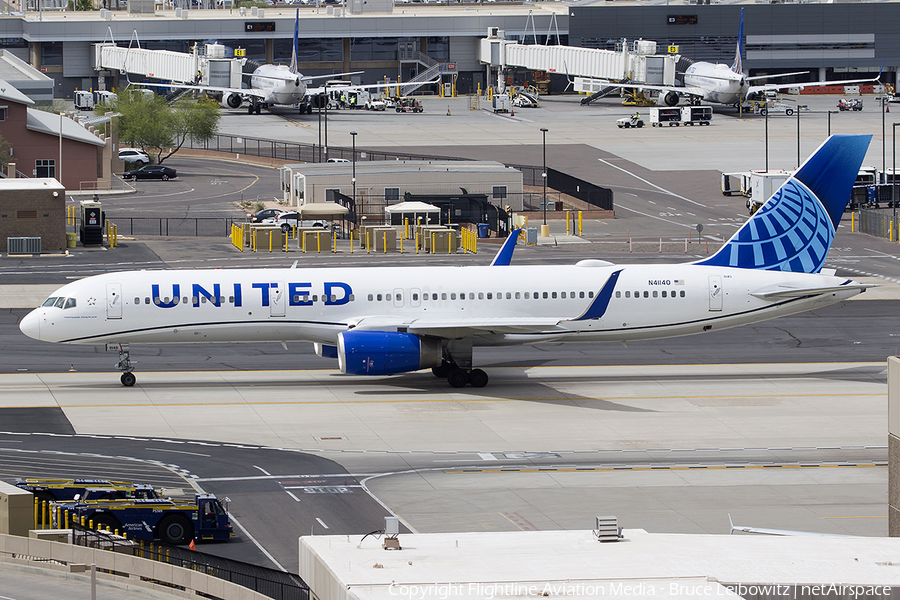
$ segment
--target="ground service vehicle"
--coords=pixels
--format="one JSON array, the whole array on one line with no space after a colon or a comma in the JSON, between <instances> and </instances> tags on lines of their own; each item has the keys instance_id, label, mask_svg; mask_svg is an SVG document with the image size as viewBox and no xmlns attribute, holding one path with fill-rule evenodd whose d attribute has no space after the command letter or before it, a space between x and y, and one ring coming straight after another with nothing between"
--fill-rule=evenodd
<instances>
[{"instance_id":1,"label":"ground service vehicle","mask_svg":"<svg viewBox=\"0 0 900 600\"><path fill-rule=\"evenodd\" d=\"M863 101L860 99L853 99L843 98L836 104L840 111L862 111L863 107Z\"/></svg>"},{"instance_id":2,"label":"ground service vehicle","mask_svg":"<svg viewBox=\"0 0 900 600\"><path fill-rule=\"evenodd\" d=\"M126 533L130 537L149 540L158 539L166 543L176 545L188 544L191 540L198 541L208 540L225 541L231 538L232 528L226 510L215 496L210 494L196 494L194 502L168 499L153 499L126 501L87 501L75 503L68 508L81 523L82 516L86 523L92 521L95 528L99 526Z\"/></svg>"},{"instance_id":3,"label":"ground service vehicle","mask_svg":"<svg viewBox=\"0 0 900 600\"><path fill-rule=\"evenodd\" d=\"M792 173L787 171L775 170L768 171L752 171L750 177L750 195L746 203L748 210L751 215L755 213L766 201L772 194L776 191L791 177Z\"/></svg>"},{"instance_id":4,"label":"ground service vehicle","mask_svg":"<svg viewBox=\"0 0 900 600\"><path fill-rule=\"evenodd\" d=\"M74 104L75 108L85 111L93 110L95 106L94 96L89 90L75 90L74 95Z\"/></svg>"},{"instance_id":5,"label":"ground service vehicle","mask_svg":"<svg viewBox=\"0 0 900 600\"><path fill-rule=\"evenodd\" d=\"M402 97L397 99L395 107L396 112L401 113L410 112L421 113L424 109L417 101L411 98Z\"/></svg>"},{"instance_id":6,"label":"ground service vehicle","mask_svg":"<svg viewBox=\"0 0 900 600\"><path fill-rule=\"evenodd\" d=\"M616 121L617 127L622 128L632 128L630 127L642 128L644 125L644 120L638 115L636 114L630 117L625 117L621 118Z\"/></svg>"},{"instance_id":7,"label":"ground service vehicle","mask_svg":"<svg viewBox=\"0 0 900 600\"><path fill-rule=\"evenodd\" d=\"M683 106L681 109L681 123L687 125L709 125L712 119L713 112L711 106Z\"/></svg>"},{"instance_id":8,"label":"ground service vehicle","mask_svg":"<svg viewBox=\"0 0 900 600\"><path fill-rule=\"evenodd\" d=\"M91 479L27 479L17 481L15 486L33 493L38 499L48 501L73 501L76 495L83 499L88 489L102 489L124 498L137 499L147 499L160 498L160 496L152 486L145 484L136 484L132 482Z\"/></svg>"},{"instance_id":9,"label":"ground service vehicle","mask_svg":"<svg viewBox=\"0 0 900 600\"><path fill-rule=\"evenodd\" d=\"M671 126L679 126L681 121L682 113L680 107L650 107L650 120L651 126L658 127L662 127L666 125Z\"/></svg>"}]
</instances>

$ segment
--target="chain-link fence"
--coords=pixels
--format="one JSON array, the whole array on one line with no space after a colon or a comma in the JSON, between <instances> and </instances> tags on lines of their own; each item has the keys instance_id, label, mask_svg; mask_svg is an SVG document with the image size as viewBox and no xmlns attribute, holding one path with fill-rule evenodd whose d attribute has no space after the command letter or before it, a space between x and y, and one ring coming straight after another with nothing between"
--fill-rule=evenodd
<instances>
[{"instance_id":1,"label":"chain-link fence","mask_svg":"<svg viewBox=\"0 0 900 600\"><path fill-rule=\"evenodd\" d=\"M863 209L857 213L856 231L879 237L888 239L892 241L898 241L898 222L900 222L900 218L896 218L893 211L887 211Z\"/></svg>"}]
</instances>

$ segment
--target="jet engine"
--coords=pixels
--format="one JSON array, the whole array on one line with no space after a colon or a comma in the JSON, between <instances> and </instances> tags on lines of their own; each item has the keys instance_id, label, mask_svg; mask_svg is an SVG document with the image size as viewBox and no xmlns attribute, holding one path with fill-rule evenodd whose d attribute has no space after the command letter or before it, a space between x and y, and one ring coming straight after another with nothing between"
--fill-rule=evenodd
<instances>
[{"instance_id":1,"label":"jet engine","mask_svg":"<svg viewBox=\"0 0 900 600\"><path fill-rule=\"evenodd\" d=\"M410 333L377 331L349 331L340 333L338 337L337 354L341 373L357 375L390 375L440 366L442 362L442 347L439 339L420 338Z\"/></svg>"},{"instance_id":2,"label":"jet engine","mask_svg":"<svg viewBox=\"0 0 900 600\"><path fill-rule=\"evenodd\" d=\"M679 95L675 92L671 91L666 93L664 97L664 101L667 106L676 106L679 101Z\"/></svg>"},{"instance_id":3,"label":"jet engine","mask_svg":"<svg viewBox=\"0 0 900 600\"><path fill-rule=\"evenodd\" d=\"M243 102L241 95L236 93L229 93L224 96L223 101L223 105L233 109L239 108Z\"/></svg>"}]
</instances>

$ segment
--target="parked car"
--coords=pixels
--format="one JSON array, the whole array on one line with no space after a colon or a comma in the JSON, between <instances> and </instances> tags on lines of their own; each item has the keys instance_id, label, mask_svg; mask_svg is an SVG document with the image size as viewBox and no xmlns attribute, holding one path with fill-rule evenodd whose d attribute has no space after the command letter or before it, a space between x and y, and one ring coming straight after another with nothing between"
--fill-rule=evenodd
<instances>
[{"instance_id":1,"label":"parked car","mask_svg":"<svg viewBox=\"0 0 900 600\"><path fill-rule=\"evenodd\" d=\"M328 158L326 162L331 163L347 163L352 162L348 159L342 158Z\"/></svg>"},{"instance_id":2,"label":"parked car","mask_svg":"<svg viewBox=\"0 0 900 600\"><path fill-rule=\"evenodd\" d=\"M160 179L164 181L178 177L177 176L176 170L162 165L146 165L139 169L126 172L123 177L126 179Z\"/></svg>"},{"instance_id":3,"label":"parked car","mask_svg":"<svg viewBox=\"0 0 900 600\"><path fill-rule=\"evenodd\" d=\"M263 222L268 219L272 219L277 218L278 214L286 212L284 210L276 208L267 208L269 209L264 209L250 215L251 222L256 223Z\"/></svg>"},{"instance_id":4,"label":"parked car","mask_svg":"<svg viewBox=\"0 0 900 600\"><path fill-rule=\"evenodd\" d=\"M144 150L136 148L120 148L118 154L119 159L128 162L138 163L142 166L148 165L150 162L150 157Z\"/></svg>"},{"instance_id":5,"label":"parked car","mask_svg":"<svg viewBox=\"0 0 900 600\"><path fill-rule=\"evenodd\" d=\"M291 212L282 212L274 218L268 219L265 222L271 222L280 226L283 232L288 232L293 226L300 227L326 228L326 223L322 220L300 220L300 216L298 212L293 211Z\"/></svg>"}]
</instances>

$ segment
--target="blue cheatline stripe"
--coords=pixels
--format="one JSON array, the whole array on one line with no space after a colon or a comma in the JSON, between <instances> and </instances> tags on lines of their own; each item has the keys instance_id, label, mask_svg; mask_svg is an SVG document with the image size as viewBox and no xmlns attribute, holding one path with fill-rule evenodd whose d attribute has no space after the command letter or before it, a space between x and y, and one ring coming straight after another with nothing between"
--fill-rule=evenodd
<instances>
[{"instance_id":1,"label":"blue cheatline stripe","mask_svg":"<svg viewBox=\"0 0 900 600\"><path fill-rule=\"evenodd\" d=\"M509 266L511 262L512 257L519 234L522 229L515 229L510 233L490 265L491 266Z\"/></svg>"},{"instance_id":2,"label":"blue cheatline stripe","mask_svg":"<svg viewBox=\"0 0 900 600\"><path fill-rule=\"evenodd\" d=\"M607 281L594 300L584 314L574 320L578 321L582 320L597 319L601 318L606 312L619 276L623 268L612 273Z\"/></svg>"}]
</instances>

